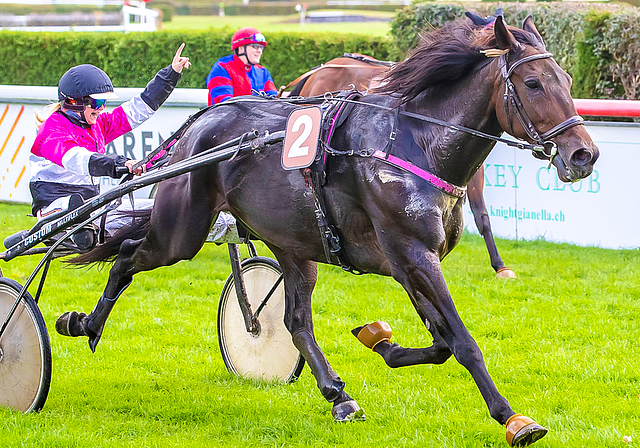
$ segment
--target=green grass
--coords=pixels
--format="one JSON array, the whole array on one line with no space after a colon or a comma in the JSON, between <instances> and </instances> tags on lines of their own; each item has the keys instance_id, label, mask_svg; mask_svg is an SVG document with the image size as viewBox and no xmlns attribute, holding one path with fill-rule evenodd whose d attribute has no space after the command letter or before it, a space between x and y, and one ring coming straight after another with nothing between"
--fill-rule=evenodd
<instances>
[{"instance_id":1,"label":"green grass","mask_svg":"<svg viewBox=\"0 0 640 448\"><path fill-rule=\"evenodd\" d=\"M119 301L95 354L90 353L85 340L61 337L52 329L56 317L65 310L91 311L106 282L107 270L75 270L54 261L40 305L50 331L53 356L53 378L48 400L42 413L27 415L0 409L0 446L77 447L187 447L214 446L283 447L359 447L506 447L503 428L491 419L471 376L453 359L440 366L420 366L390 370L379 357L362 346L350 335L349 329L376 319L387 320L394 330L394 340L404 346L428 346L429 338L401 287L391 279L375 276L356 277L329 266L321 266L314 296L314 318L317 339L335 370L347 384L347 390L368 413L365 423L337 424L331 422L330 405L323 400L307 367L298 381L292 385L265 384L234 377L226 370L219 352L216 330L217 299L230 269L225 246L206 245L194 260L139 275ZM535 447L632 447L640 442L640 250L615 251L535 241L531 242L497 241L504 259L519 275L515 281L496 281L481 238L467 233L458 247L443 263L443 269L461 317L483 351L490 374L515 411L530 416L551 430ZM0 238L32 224L25 206L0 204ZM0 264L4 275L23 282L38 260L26 257ZM622 442L623 435L633 436L631 446Z\"/></svg>"},{"instance_id":2,"label":"green grass","mask_svg":"<svg viewBox=\"0 0 640 448\"><path fill-rule=\"evenodd\" d=\"M163 23L163 29L169 30L202 29L212 28L217 29L227 28L231 33L242 26L253 26L257 28L269 38L268 34L272 32L303 32L332 33L351 33L366 34L372 36L385 36L389 30L389 22L380 22L376 21L368 22L330 23L305 23L301 27L298 14L283 16L227 16L223 18L216 16L184 16L174 15L171 22ZM389 18L393 17L393 13L374 11L346 11L345 14L352 15L362 15Z\"/></svg>"}]
</instances>

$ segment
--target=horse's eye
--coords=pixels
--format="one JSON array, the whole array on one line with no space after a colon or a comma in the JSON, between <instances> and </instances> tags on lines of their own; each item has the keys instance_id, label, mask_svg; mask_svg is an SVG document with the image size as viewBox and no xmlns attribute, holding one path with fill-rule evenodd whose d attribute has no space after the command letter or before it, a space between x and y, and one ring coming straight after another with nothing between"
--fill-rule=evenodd
<instances>
[{"instance_id":1,"label":"horse's eye","mask_svg":"<svg viewBox=\"0 0 640 448\"><path fill-rule=\"evenodd\" d=\"M531 80L525 80L524 83L527 88L532 89L541 89L541 85L538 80L534 79L529 79Z\"/></svg>"}]
</instances>

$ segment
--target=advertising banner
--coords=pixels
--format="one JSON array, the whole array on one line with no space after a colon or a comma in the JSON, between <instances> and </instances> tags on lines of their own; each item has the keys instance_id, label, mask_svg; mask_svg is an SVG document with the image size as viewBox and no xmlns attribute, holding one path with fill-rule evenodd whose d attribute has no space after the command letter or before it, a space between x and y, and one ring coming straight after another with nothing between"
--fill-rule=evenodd
<instances>
[{"instance_id":1,"label":"advertising banner","mask_svg":"<svg viewBox=\"0 0 640 448\"><path fill-rule=\"evenodd\" d=\"M589 122L586 128L600 150L600 157L596 163L594 172L587 178L572 184L563 183L558 179L555 167L548 168L548 163L534 158L529 152L510 148L498 143L485 162L485 179L484 196L494 235L512 239L530 239L542 238L549 241L571 243L583 246L596 246L606 248L634 248L640 246L640 235L635 230L640 218L640 211L635 193L629 186L634 176L633 168L640 163L640 124L630 123L603 123ZM471 211L467 203L465 207L465 225L471 232L477 232Z\"/></svg>"},{"instance_id":2,"label":"advertising banner","mask_svg":"<svg viewBox=\"0 0 640 448\"><path fill-rule=\"evenodd\" d=\"M554 167L548 168L548 163L534 158L529 152L513 149L499 143L485 162L485 179L484 196L494 235L512 239L531 239L542 238L550 241L608 248L634 248L640 246L640 235L635 231L640 215L636 192L630 188L636 175L631 170L640 164L640 123L604 123L588 122L586 128L602 152L592 175L576 183L566 184L559 180ZM28 158L37 130L34 118L34 108L41 109L57 97L56 87L0 86L0 201L30 203L29 185L30 172ZM135 159L141 159L175 131L191 115L205 105L208 92L204 89L176 89L168 100L150 120L109 144L106 150ZM465 225L471 232L477 232L472 214L467 204L464 211ZM142 89L120 89L115 90L123 102ZM117 180L102 178L103 192L117 184ZM136 197L148 197L151 186L136 192Z\"/></svg>"}]
</instances>

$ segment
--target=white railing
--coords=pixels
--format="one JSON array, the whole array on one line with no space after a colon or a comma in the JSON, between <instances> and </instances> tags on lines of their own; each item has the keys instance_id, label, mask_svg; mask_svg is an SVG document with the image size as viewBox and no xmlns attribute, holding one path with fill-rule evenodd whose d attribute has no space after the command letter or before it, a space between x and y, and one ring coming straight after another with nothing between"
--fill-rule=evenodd
<instances>
[{"instance_id":1,"label":"white railing","mask_svg":"<svg viewBox=\"0 0 640 448\"><path fill-rule=\"evenodd\" d=\"M156 30L157 26L156 22L160 12L155 10L147 9L144 2L130 1L124 4L123 0L8 0L0 0L0 3L16 3L34 5L92 5L98 7L109 5L122 5L122 20L120 25L58 25L30 26L25 24L28 23L28 16L15 16L18 18L23 18L25 25L15 26L0 27L2 29L17 31L44 32L66 32L70 31L83 32L96 32L115 31L128 33L129 32L142 31L147 32Z\"/></svg>"}]
</instances>

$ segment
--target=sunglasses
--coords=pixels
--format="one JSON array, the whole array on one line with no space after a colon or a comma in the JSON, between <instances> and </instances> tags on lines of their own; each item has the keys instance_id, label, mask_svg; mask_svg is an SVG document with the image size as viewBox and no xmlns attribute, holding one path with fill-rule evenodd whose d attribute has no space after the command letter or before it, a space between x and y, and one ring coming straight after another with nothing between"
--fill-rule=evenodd
<instances>
[{"instance_id":1,"label":"sunglasses","mask_svg":"<svg viewBox=\"0 0 640 448\"><path fill-rule=\"evenodd\" d=\"M264 50L264 46L260 44L259 44L258 44L255 43L247 45L256 50Z\"/></svg>"},{"instance_id":2,"label":"sunglasses","mask_svg":"<svg viewBox=\"0 0 640 448\"><path fill-rule=\"evenodd\" d=\"M106 105L106 99L96 99L89 97L89 104L88 104L92 109L97 110Z\"/></svg>"}]
</instances>

